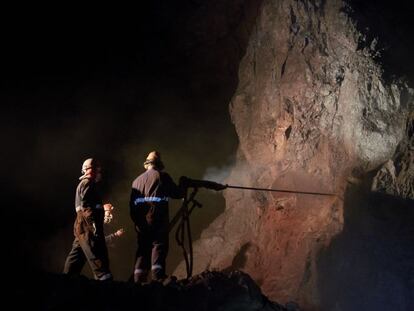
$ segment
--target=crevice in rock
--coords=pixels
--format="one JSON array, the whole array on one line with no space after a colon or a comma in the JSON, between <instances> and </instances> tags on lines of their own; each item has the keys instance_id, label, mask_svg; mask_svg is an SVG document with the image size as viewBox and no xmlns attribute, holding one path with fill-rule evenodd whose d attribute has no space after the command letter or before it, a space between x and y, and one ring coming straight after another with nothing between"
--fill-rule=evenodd
<instances>
[{"instance_id":1,"label":"crevice in rock","mask_svg":"<svg viewBox=\"0 0 414 311\"><path fill-rule=\"evenodd\" d=\"M246 255L249 250L252 246L251 242L248 242L243 245L242 246L239 251L235 256L229 268L227 268L228 271L235 270L239 270L244 268L246 264L247 260L247 256Z\"/></svg>"},{"instance_id":2,"label":"crevice in rock","mask_svg":"<svg viewBox=\"0 0 414 311\"><path fill-rule=\"evenodd\" d=\"M285 130L285 134L286 140L288 140L290 136L292 130L292 126L291 125Z\"/></svg>"},{"instance_id":3,"label":"crevice in rock","mask_svg":"<svg viewBox=\"0 0 414 311\"><path fill-rule=\"evenodd\" d=\"M286 63L288 58L288 55L287 55L281 67L281 77L283 77L285 70Z\"/></svg>"}]
</instances>

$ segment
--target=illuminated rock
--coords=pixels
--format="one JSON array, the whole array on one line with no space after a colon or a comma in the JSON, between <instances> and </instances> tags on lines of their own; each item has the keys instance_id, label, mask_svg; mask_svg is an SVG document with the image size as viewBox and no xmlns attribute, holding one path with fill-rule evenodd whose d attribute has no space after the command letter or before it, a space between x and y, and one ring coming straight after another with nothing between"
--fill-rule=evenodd
<instances>
[{"instance_id":1,"label":"illuminated rock","mask_svg":"<svg viewBox=\"0 0 414 311\"><path fill-rule=\"evenodd\" d=\"M236 163L226 183L253 187L276 188L307 191L336 193L337 197L231 190L225 190L226 211L214 221L195 244L195 273L208 269L241 269L251 275L271 299L283 302L293 300L309 308L318 308L321 299L318 286L318 256L344 228L344 194L348 182L359 183L367 174L393 158L396 148L406 137L405 127L412 104L412 91L401 81L384 81L382 68L375 60L375 48L369 44L362 48L359 43L365 39L346 12L343 1L303 1L282 0L263 2L246 53L240 65L238 86L230 105L230 113L240 141ZM409 172L403 184L412 183L412 167ZM183 276L183 265L179 265L176 274Z\"/></svg>"}]
</instances>

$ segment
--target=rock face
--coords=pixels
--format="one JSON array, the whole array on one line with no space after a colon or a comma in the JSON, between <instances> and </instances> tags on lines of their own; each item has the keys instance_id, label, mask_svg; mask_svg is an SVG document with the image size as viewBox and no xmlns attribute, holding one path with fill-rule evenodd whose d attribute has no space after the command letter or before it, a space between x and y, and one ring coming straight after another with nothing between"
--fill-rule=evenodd
<instances>
[{"instance_id":1,"label":"rock face","mask_svg":"<svg viewBox=\"0 0 414 311\"><path fill-rule=\"evenodd\" d=\"M337 196L320 196L226 190L226 211L205 231L195 246L195 273L207 269L241 269L251 275L270 298L284 303L293 300L309 309L318 308L322 302L318 286L318 256L344 228L344 194L348 181L356 182L383 164L372 187L413 199L412 91L401 81L383 82L381 65L375 62L375 45L365 42L364 38L346 12L344 3L338 0L328 1L265 0L262 4L247 50L239 68L239 84L230 106L230 113L240 141L236 164L226 183L247 186L333 193ZM176 274L183 276L183 265L177 268Z\"/></svg>"}]
</instances>

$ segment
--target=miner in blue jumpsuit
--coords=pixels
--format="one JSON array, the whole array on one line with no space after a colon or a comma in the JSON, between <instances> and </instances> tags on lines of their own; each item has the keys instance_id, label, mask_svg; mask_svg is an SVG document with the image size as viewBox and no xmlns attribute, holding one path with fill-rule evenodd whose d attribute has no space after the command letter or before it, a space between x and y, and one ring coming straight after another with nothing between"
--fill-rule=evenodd
<instances>
[{"instance_id":1,"label":"miner in blue jumpsuit","mask_svg":"<svg viewBox=\"0 0 414 311\"><path fill-rule=\"evenodd\" d=\"M137 245L136 260L134 270L134 282L139 283L146 282L149 271L151 272L153 280L162 280L166 278L166 258L168 253L169 241L169 211L168 202L169 198L174 198L178 199L184 196L183 191L174 182L168 173L163 171L164 167L159 152L155 151L149 153L144 163L145 172L140 175L133 181L130 199L130 215L135 225L137 236Z\"/></svg>"}]
</instances>

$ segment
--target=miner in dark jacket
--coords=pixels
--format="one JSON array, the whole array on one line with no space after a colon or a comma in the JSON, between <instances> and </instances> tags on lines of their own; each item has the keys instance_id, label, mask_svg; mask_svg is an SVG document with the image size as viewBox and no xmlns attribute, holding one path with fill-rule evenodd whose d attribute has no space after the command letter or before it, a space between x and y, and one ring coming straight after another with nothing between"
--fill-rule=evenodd
<instances>
[{"instance_id":1,"label":"miner in dark jacket","mask_svg":"<svg viewBox=\"0 0 414 311\"><path fill-rule=\"evenodd\" d=\"M75 275L80 274L86 260L91 268L96 279L103 281L112 279L112 275L109 269L109 264L108 253L103 228L104 220L113 218L111 216L112 204L103 204L98 182L101 180L101 168L97 160L91 158L84 161L82 168L82 176L76 190L75 201L76 219L74 225L74 239L71 251L67 257L64 268L64 274Z\"/></svg>"},{"instance_id":2,"label":"miner in dark jacket","mask_svg":"<svg viewBox=\"0 0 414 311\"><path fill-rule=\"evenodd\" d=\"M145 172L137 177L132 184L132 190L130 200L130 214L135 226L137 234L137 244L136 260L134 274L134 281L137 283L146 282L149 270L151 269L153 280L163 280L166 276L166 259L168 251L169 241L169 213L168 202L169 198L174 198L178 199L183 197L183 193L180 188L176 185L168 173L163 172L164 167L159 152L154 151L149 154L144 163Z\"/></svg>"}]
</instances>

